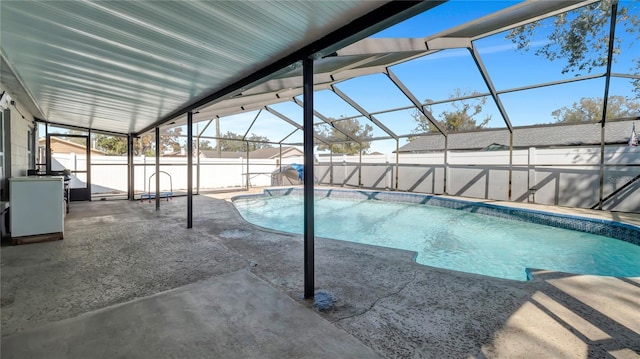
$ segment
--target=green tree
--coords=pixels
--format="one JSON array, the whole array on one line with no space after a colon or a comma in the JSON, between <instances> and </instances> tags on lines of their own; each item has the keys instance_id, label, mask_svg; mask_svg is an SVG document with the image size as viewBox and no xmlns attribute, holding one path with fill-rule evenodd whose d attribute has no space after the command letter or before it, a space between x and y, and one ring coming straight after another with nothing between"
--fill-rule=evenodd
<instances>
[{"instance_id":1,"label":"green tree","mask_svg":"<svg viewBox=\"0 0 640 359\"><path fill-rule=\"evenodd\" d=\"M551 113L557 122L581 122L598 121L602 118L603 104L603 98L581 98L578 102L574 102L570 107L563 107L554 111ZM640 110L640 101L627 99L622 96L610 96L608 101L606 119L614 119L630 117L636 117Z\"/></svg>"},{"instance_id":2,"label":"green tree","mask_svg":"<svg viewBox=\"0 0 640 359\"><path fill-rule=\"evenodd\" d=\"M97 134L95 137L95 147L100 150L104 151L111 155L125 155L127 151L127 141L126 137ZM180 126L167 131L166 133L160 136L160 147L161 151L166 151L181 152L181 145L179 139L182 133ZM134 143L134 155L138 156L143 155L150 157L155 156L155 134L146 134L140 136ZM203 142L212 149L208 141L201 141L201 149L207 149L202 147Z\"/></svg>"},{"instance_id":3,"label":"green tree","mask_svg":"<svg viewBox=\"0 0 640 359\"><path fill-rule=\"evenodd\" d=\"M470 99L452 101L451 103L453 110L444 111L438 115L437 119L444 127L447 132L466 131L476 130L484 128L492 118L488 115L481 119L477 118L482 112L483 107L487 101L487 97L479 97ZM415 110L412 115L413 119L416 121L417 125L413 132L416 133L439 132L436 126L431 123L420 111ZM449 99L478 95L478 92L464 92L457 88L455 92ZM427 104L432 101L426 100Z\"/></svg>"},{"instance_id":4,"label":"green tree","mask_svg":"<svg viewBox=\"0 0 640 359\"><path fill-rule=\"evenodd\" d=\"M96 148L105 152L109 155L125 155L127 152L127 140L125 137L117 136L113 136L101 134L97 134L95 137L95 146Z\"/></svg>"},{"instance_id":5,"label":"green tree","mask_svg":"<svg viewBox=\"0 0 640 359\"><path fill-rule=\"evenodd\" d=\"M155 156L155 136L151 134L141 135L134 143L134 153L137 157L143 155L149 157Z\"/></svg>"},{"instance_id":6,"label":"green tree","mask_svg":"<svg viewBox=\"0 0 640 359\"><path fill-rule=\"evenodd\" d=\"M229 131L227 131L222 137L222 139L218 139L218 146L221 151L238 152L242 152L246 151L245 142L242 141L242 135Z\"/></svg>"},{"instance_id":7,"label":"green tree","mask_svg":"<svg viewBox=\"0 0 640 359\"><path fill-rule=\"evenodd\" d=\"M265 141L269 141L269 139L265 136L260 136L256 134L252 133L251 135L247 137L247 140L252 141L258 141L256 142L249 142L249 147L251 151L259 149L268 148L274 147L273 146L273 145L269 143L265 143Z\"/></svg>"},{"instance_id":8,"label":"green tree","mask_svg":"<svg viewBox=\"0 0 640 359\"><path fill-rule=\"evenodd\" d=\"M155 134L146 134L140 136L137 141L134 142L134 155L139 156L143 155L149 157L155 156L156 151ZM180 152L180 145L178 141L180 130L177 131L169 131L169 134L160 136L160 150L162 151L169 150L175 152Z\"/></svg>"},{"instance_id":9,"label":"green tree","mask_svg":"<svg viewBox=\"0 0 640 359\"><path fill-rule=\"evenodd\" d=\"M159 147L161 152L167 151L180 152L181 146L178 139L182 131L181 127L177 127L169 130L164 134L160 135L160 145ZM156 147L155 140L155 134L149 133L140 136L134 145L134 155L138 156L143 155L150 157L155 156Z\"/></svg>"},{"instance_id":10,"label":"green tree","mask_svg":"<svg viewBox=\"0 0 640 359\"><path fill-rule=\"evenodd\" d=\"M210 141L205 140L201 140L199 146L200 150L213 150L213 148L210 143Z\"/></svg>"},{"instance_id":11,"label":"green tree","mask_svg":"<svg viewBox=\"0 0 640 359\"><path fill-rule=\"evenodd\" d=\"M165 134L161 135L161 149L179 153L181 149L181 145L178 139L182 133L182 127L176 127L168 130Z\"/></svg>"},{"instance_id":12,"label":"green tree","mask_svg":"<svg viewBox=\"0 0 640 359\"><path fill-rule=\"evenodd\" d=\"M327 127L318 134L327 139L329 143L333 142L350 141L343 143L336 143L332 145L332 149L333 153L352 155L357 154L362 150L365 154L370 147L370 141L367 140L372 139L373 127L368 124L362 125L355 119L338 120L330 119L333 123L335 127ZM360 143L354 142L344 134L340 130L350 134L355 138L360 139ZM318 150L325 150L330 149L328 145L322 143L318 146Z\"/></svg>"},{"instance_id":13,"label":"green tree","mask_svg":"<svg viewBox=\"0 0 640 359\"><path fill-rule=\"evenodd\" d=\"M219 143L220 151L239 152L246 152L246 142L243 138L243 135L238 134L230 131L227 131L222 137L222 139L218 139ZM271 144L262 142L249 142L249 150L252 151L257 149L274 147ZM252 134L246 137L246 141L269 141L268 137L256 135L258 134Z\"/></svg>"},{"instance_id":14,"label":"green tree","mask_svg":"<svg viewBox=\"0 0 640 359\"><path fill-rule=\"evenodd\" d=\"M542 56L551 61L566 61L563 68L562 73L574 72L578 75L585 70L588 74L595 68L601 68L607 64L607 53L609 41L609 27L611 12L611 0L604 0L553 17L553 23L547 26L548 22L540 20L514 28L505 36L516 45L518 50L531 51L531 41L539 33L544 33L549 41L543 46L534 51L535 55ZM616 36L614 43L614 53L620 53L624 50L631 50L638 55L636 41L640 39L640 16L629 9L633 2L628 3L620 2L618 10L616 28ZM634 65L629 71L636 74L640 73L640 56L633 59ZM625 45L625 49L620 35L625 33L630 37L636 38ZM634 90L640 98L640 79L633 79Z\"/></svg>"}]
</instances>

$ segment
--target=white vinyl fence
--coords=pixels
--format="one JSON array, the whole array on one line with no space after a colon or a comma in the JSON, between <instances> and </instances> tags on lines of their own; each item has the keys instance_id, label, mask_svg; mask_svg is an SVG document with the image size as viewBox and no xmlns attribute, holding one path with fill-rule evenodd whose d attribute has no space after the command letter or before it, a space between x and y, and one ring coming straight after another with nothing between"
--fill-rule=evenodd
<instances>
[{"instance_id":1,"label":"white vinyl fence","mask_svg":"<svg viewBox=\"0 0 640 359\"><path fill-rule=\"evenodd\" d=\"M317 184L326 185L440 194L499 200L509 200L509 170L511 166L511 201L526 202L584 208L590 208L598 203L600 183L600 147L577 147L573 148L513 150L512 165L509 165L509 151L448 152L445 160L445 153L401 154L396 165L396 155L364 155L361 164L359 156L321 156L315 167L315 176ZM275 159L250 159L248 169L246 158L222 159L201 158L198 175L197 159L194 159L194 191L199 184L200 190L246 187L248 176L250 186L272 186L272 174L281 168ZM640 147L606 147L605 151L603 197L607 198L610 194L624 186L640 174ZM126 156L92 156L92 193L127 192ZM185 191L187 175L186 158L161 158L160 170L169 174L161 174L161 190ZM640 213L640 181L636 181L605 201L603 209ZM149 191L149 180L155 170L155 158L135 157L135 191ZM84 156L55 154L55 159L67 168L83 169L87 165ZM285 158L282 167L292 163L303 164L303 158ZM155 191L155 179L151 178L151 191Z\"/></svg>"},{"instance_id":2,"label":"white vinyl fence","mask_svg":"<svg viewBox=\"0 0 640 359\"><path fill-rule=\"evenodd\" d=\"M253 159L249 161L248 168L246 158L239 157L230 159L200 158L198 167L198 159L194 159L193 183L195 191L198 185L198 177L200 190L235 188L244 188L247 184L247 176L249 181L249 186L271 186L273 173L278 171L280 167L276 159ZM128 180L127 171L127 156L92 156L91 161L92 194L126 193ZM160 191L187 191L187 170L186 157L165 157L160 159ZM141 156L134 158L135 181L134 188L136 192L155 191L155 157L147 157ZM86 169L86 156L55 153L53 157L55 169L67 168L73 171ZM294 163L302 164L303 158L283 158L282 168ZM72 176L71 187L83 187L83 176Z\"/></svg>"},{"instance_id":3,"label":"white vinyl fence","mask_svg":"<svg viewBox=\"0 0 640 359\"><path fill-rule=\"evenodd\" d=\"M315 172L320 184L350 187L359 187L383 190L395 190L449 195L498 200L509 200L509 170L511 166L511 201L527 202L583 208L590 208L598 203L600 183L600 147L576 147L574 148L541 149L513 150L512 165L509 165L509 151L447 152L446 165L444 152L421 154L400 154L397 165L395 155L381 156L363 156L361 166L358 156L333 156L333 164L323 157ZM605 147L603 197L607 197L640 175L640 147ZM603 209L640 213L640 179L617 193L604 202Z\"/></svg>"}]
</instances>

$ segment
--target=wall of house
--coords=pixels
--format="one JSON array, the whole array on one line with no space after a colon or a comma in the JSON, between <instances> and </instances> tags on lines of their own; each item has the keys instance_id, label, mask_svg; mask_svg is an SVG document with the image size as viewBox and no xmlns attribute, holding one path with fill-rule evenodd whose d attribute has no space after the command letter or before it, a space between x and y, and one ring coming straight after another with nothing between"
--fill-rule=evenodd
<instances>
[{"instance_id":1,"label":"wall of house","mask_svg":"<svg viewBox=\"0 0 640 359\"><path fill-rule=\"evenodd\" d=\"M59 153L60 154L69 154L73 153L77 155L86 155L86 149L85 145L65 142L60 141L55 137L52 136L50 146L53 154ZM106 154L104 152L92 149L90 149L91 153L91 156L103 156ZM43 147L46 146L46 140L43 138L39 140L39 146ZM80 141L84 141L82 138Z\"/></svg>"},{"instance_id":2,"label":"wall of house","mask_svg":"<svg viewBox=\"0 0 640 359\"><path fill-rule=\"evenodd\" d=\"M8 198L8 178L20 176L25 176L29 167L30 163L28 147L29 147L29 131L37 131L33 117L14 97L11 101L6 102L2 105L4 129L3 127L4 143L4 159L2 175L2 189L4 198ZM0 93L4 91L4 86L0 85Z\"/></svg>"},{"instance_id":3,"label":"wall of house","mask_svg":"<svg viewBox=\"0 0 640 359\"><path fill-rule=\"evenodd\" d=\"M29 157L29 152L28 148L29 144L29 132L34 130L33 117L17 104L11 111L11 177L26 176L30 164Z\"/></svg>"},{"instance_id":4,"label":"wall of house","mask_svg":"<svg viewBox=\"0 0 640 359\"><path fill-rule=\"evenodd\" d=\"M35 131L33 121L32 115L19 103L14 99L9 101L6 97L0 106L0 112L2 112L2 119L0 129L0 135L2 138L0 149L2 156L0 156L0 200L5 201L9 201L9 177L25 176L30 163L28 154L29 140L29 131ZM0 238L5 236L9 233L8 222L8 211L0 214ZM0 82L0 93L5 92L5 87ZM30 144L34 144L33 136Z\"/></svg>"}]
</instances>

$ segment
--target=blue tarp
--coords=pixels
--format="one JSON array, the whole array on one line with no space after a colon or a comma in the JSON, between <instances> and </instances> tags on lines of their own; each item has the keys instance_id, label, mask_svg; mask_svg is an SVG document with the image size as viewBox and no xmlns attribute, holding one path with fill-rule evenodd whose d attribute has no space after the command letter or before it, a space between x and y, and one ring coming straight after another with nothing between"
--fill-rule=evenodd
<instances>
[{"instance_id":1,"label":"blue tarp","mask_svg":"<svg viewBox=\"0 0 640 359\"><path fill-rule=\"evenodd\" d=\"M299 164L292 163L289 167L293 168L294 169L298 172L298 179L302 181L304 177L304 166Z\"/></svg>"}]
</instances>

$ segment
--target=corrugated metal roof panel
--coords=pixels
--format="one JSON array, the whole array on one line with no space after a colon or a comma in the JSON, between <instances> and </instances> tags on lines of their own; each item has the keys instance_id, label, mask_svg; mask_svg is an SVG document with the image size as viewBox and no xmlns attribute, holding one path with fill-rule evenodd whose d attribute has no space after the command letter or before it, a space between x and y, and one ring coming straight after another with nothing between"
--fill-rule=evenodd
<instances>
[{"instance_id":1,"label":"corrugated metal roof panel","mask_svg":"<svg viewBox=\"0 0 640 359\"><path fill-rule=\"evenodd\" d=\"M41 109L45 119L59 123L123 133L138 132L156 125L158 120L180 114L186 105L209 115L238 113L246 106L253 107L283 101L283 96L295 96L302 92L301 69L293 66L271 74L239 90L200 107L203 98L243 79L308 45L357 18L381 6L387 1L160 1L156 2L134 1L90 2L64 1L1 1L2 51ZM424 39L366 39L338 50L335 44L326 51L337 51L336 55L316 60L316 78L321 89L345 79L384 71L385 67L429 53L424 41L437 38L460 37L477 38L519 23L592 2L564 0L560 1L528 1ZM428 2L421 9L437 6L438 2Z\"/></svg>"},{"instance_id":2,"label":"corrugated metal roof panel","mask_svg":"<svg viewBox=\"0 0 640 359\"><path fill-rule=\"evenodd\" d=\"M190 101L231 83L317 39L384 4L384 1L255 1L162 1L156 2L128 1L96 2L61 1L2 1L2 50L41 108L46 119L56 122L119 132L135 132Z\"/></svg>"}]
</instances>

